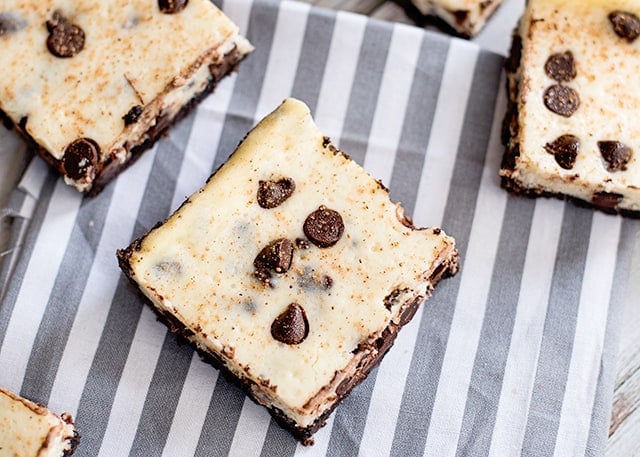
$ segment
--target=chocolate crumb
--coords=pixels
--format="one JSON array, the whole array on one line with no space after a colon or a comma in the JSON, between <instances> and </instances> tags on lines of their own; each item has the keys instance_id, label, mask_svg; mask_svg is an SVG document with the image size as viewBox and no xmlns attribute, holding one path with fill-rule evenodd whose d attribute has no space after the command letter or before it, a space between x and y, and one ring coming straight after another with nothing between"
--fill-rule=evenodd
<instances>
[{"instance_id":1,"label":"chocolate crumb","mask_svg":"<svg viewBox=\"0 0 640 457\"><path fill-rule=\"evenodd\" d=\"M142 113L143 109L141 105L135 105L121 118L124 120L125 126L127 126L136 123Z\"/></svg>"},{"instance_id":2,"label":"chocolate crumb","mask_svg":"<svg viewBox=\"0 0 640 457\"><path fill-rule=\"evenodd\" d=\"M560 85L552 85L544 92L543 100L546 107L551 111L559 115L566 117L573 115L580 105L580 99L578 93L573 89L569 87Z\"/></svg>"},{"instance_id":3,"label":"chocolate crumb","mask_svg":"<svg viewBox=\"0 0 640 457\"><path fill-rule=\"evenodd\" d=\"M260 207L267 209L271 209L280 205L292 195L295 189L295 181L289 177L284 177L277 180L270 180L266 181L260 180L257 193L257 200Z\"/></svg>"},{"instance_id":4,"label":"chocolate crumb","mask_svg":"<svg viewBox=\"0 0 640 457\"><path fill-rule=\"evenodd\" d=\"M321 206L309 215L306 219L303 226L303 230L308 239L314 244L319 247L324 248L332 246L342 237L344 230L344 224L341 216L337 211Z\"/></svg>"},{"instance_id":5,"label":"chocolate crumb","mask_svg":"<svg viewBox=\"0 0 640 457\"><path fill-rule=\"evenodd\" d=\"M310 248L310 244L309 241L303 238L298 238L295 240L295 244L298 249L308 249Z\"/></svg>"},{"instance_id":6,"label":"chocolate crumb","mask_svg":"<svg viewBox=\"0 0 640 457\"><path fill-rule=\"evenodd\" d=\"M77 25L72 23L58 11L55 11L51 20L47 21L46 25L49 32L46 42L47 47L54 56L62 58L72 58L84 49L85 39L85 32Z\"/></svg>"},{"instance_id":7,"label":"chocolate crumb","mask_svg":"<svg viewBox=\"0 0 640 457\"><path fill-rule=\"evenodd\" d=\"M309 325L304 308L299 304L294 302L289 305L286 310L277 317L273 322L271 326L271 335L276 340L289 345L295 345L301 343L308 336L309 330Z\"/></svg>"},{"instance_id":8,"label":"chocolate crumb","mask_svg":"<svg viewBox=\"0 0 640 457\"><path fill-rule=\"evenodd\" d=\"M622 11L615 11L610 13L608 17L613 27L614 32L620 37L624 39L628 42L632 42L640 36L640 18L636 15L630 12Z\"/></svg>"},{"instance_id":9,"label":"chocolate crumb","mask_svg":"<svg viewBox=\"0 0 640 457\"><path fill-rule=\"evenodd\" d=\"M571 51L565 51L567 52L552 54L547 60L545 64L545 73L551 78L559 82L568 82L575 78L577 73L575 67L573 55Z\"/></svg>"},{"instance_id":10,"label":"chocolate crumb","mask_svg":"<svg viewBox=\"0 0 640 457\"><path fill-rule=\"evenodd\" d=\"M603 192L595 192L592 197L592 203L597 206L604 208L616 208L622 199L623 195L615 193Z\"/></svg>"},{"instance_id":11,"label":"chocolate crumb","mask_svg":"<svg viewBox=\"0 0 640 457\"><path fill-rule=\"evenodd\" d=\"M600 141L597 143L603 158L606 163L607 170L611 172L623 171L627 169L627 165L632 156L632 149L619 141Z\"/></svg>"},{"instance_id":12,"label":"chocolate crumb","mask_svg":"<svg viewBox=\"0 0 640 457\"><path fill-rule=\"evenodd\" d=\"M580 143L579 138L571 134L563 134L552 142L548 143L544 146L545 150L550 154L554 155L556 161L561 168L569 170L573 168L579 151Z\"/></svg>"},{"instance_id":13,"label":"chocolate crumb","mask_svg":"<svg viewBox=\"0 0 640 457\"><path fill-rule=\"evenodd\" d=\"M80 138L69 144L66 148L62 160L62 164L65 174L70 178L74 180L85 180L90 182L94 179L96 170L95 169L98 159L99 146L92 140L88 138Z\"/></svg>"},{"instance_id":14,"label":"chocolate crumb","mask_svg":"<svg viewBox=\"0 0 640 457\"><path fill-rule=\"evenodd\" d=\"M158 0L158 6L161 12L167 14L175 14L183 10L187 6L188 0Z\"/></svg>"}]
</instances>

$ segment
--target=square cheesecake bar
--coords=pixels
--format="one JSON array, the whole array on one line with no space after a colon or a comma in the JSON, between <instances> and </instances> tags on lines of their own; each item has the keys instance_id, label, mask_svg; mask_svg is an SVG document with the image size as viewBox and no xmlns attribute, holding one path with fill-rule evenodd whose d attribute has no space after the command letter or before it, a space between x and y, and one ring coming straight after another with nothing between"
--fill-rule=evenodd
<instances>
[{"instance_id":1,"label":"square cheesecake bar","mask_svg":"<svg viewBox=\"0 0 640 457\"><path fill-rule=\"evenodd\" d=\"M80 191L95 194L144 150L148 148L177 120L186 114L199 100L212 91L217 81L233 70L252 47L239 33L236 25L208 0L25 0L18 2L2 2L0 7L0 117L9 128L14 127L42 157L62 174L66 182Z\"/></svg>"},{"instance_id":2,"label":"square cheesecake bar","mask_svg":"<svg viewBox=\"0 0 640 457\"><path fill-rule=\"evenodd\" d=\"M63 413L60 418L43 406L23 398L7 390L0 387L0 455L15 457L67 457L73 454L79 440L79 436L75 429L72 418L69 414Z\"/></svg>"},{"instance_id":3,"label":"square cheesecake bar","mask_svg":"<svg viewBox=\"0 0 640 457\"><path fill-rule=\"evenodd\" d=\"M435 16L442 20L451 27L459 34L466 37L471 37L477 34L484 26L489 18L496 10L503 0L410 0L422 15Z\"/></svg>"},{"instance_id":4,"label":"square cheesecake bar","mask_svg":"<svg viewBox=\"0 0 640 457\"><path fill-rule=\"evenodd\" d=\"M193 343L205 358L231 376L258 403L264 405L279 422L304 444L312 444L312 434L320 428L336 405L360 382L391 346L399 329L411 319L420 303L427 298L440 278L456 273L459 262L454 240L438 228L415 228L399 204L391 203L387 189L338 148L316 128L306 104L288 98L248 134L225 164L167 220L117 254L122 269L171 328Z\"/></svg>"},{"instance_id":5,"label":"square cheesecake bar","mask_svg":"<svg viewBox=\"0 0 640 457\"><path fill-rule=\"evenodd\" d=\"M509 105L504 123L503 138L506 148L500 171L503 186L514 193L532 196L560 196L609 212L640 216L640 119L637 112L640 107L640 93L637 85L640 65L640 1L620 0L530 0L514 37L511 55L506 64Z\"/></svg>"}]
</instances>

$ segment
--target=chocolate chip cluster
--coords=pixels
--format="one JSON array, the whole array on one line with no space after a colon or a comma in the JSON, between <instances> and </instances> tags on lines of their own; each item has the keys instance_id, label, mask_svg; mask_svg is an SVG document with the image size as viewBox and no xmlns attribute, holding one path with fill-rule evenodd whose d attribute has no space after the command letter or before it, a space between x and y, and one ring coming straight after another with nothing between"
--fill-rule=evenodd
<instances>
[{"instance_id":1,"label":"chocolate chip cluster","mask_svg":"<svg viewBox=\"0 0 640 457\"><path fill-rule=\"evenodd\" d=\"M322 205L307 216L303 224L302 229L306 238L299 238L294 241L286 238L280 238L272 241L260 250L253 262L254 271L253 276L267 286L273 286L272 278L274 274L283 274L291 269L295 249L310 249L312 244L319 248L329 248L337 243L344 233L344 223L340 213ZM273 322L271 326L271 335L276 340L289 345L295 345L301 343L307 336L309 332L309 324L304 307L300 304L295 302L290 304ZM295 190L295 181L289 177L282 177L274 180L259 181L256 199L259 206L266 209L271 209L280 205L290 197ZM310 269L303 269L297 283L302 287L314 287L326 290L331 289L333 282L332 278L326 275L317 278Z\"/></svg>"},{"instance_id":2,"label":"chocolate chip cluster","mask_svg":"<svg viewBox=\"0 0 640 457\"><path fill-rule=\"evenodd\" d=\"M547 60L544 68L547 75L558 83L546 89L543 96L543 102L548 109L558 115L569 117L575 113L580 105L580 99L576 90L563 84L573 80L577 74L573 53L568 50L564 52L552 54ZM633 158L633 149L618 140L602 140L597 143L603 162L603 166L610 172L626 171L628 162ZM552 154L560 167L569 170L574 167L580 148L580 139L575 135L568 133L560 136L553 141L545 144L544 148L548 153ZM622 11L614 11L607 16L616 35L630 43L640 36L640 18L633 13Z\"/></svg>"},{"instance_id":3,"label":"chocolate chip cluster","mask_svg":"<svg viewBox=\"0 0 640 457\"><path fill-rule=\"evenodd\" d=\"M72 17L59 10L55 10L45 24L48 32L46 46L50 54L61 59L70 59L75 57L84 50L86 43L86 35L81 26L74 22ZM92 181L96 175L100 152L98 144L92 138L79 138L70 143L65 149L63 158L60 165L67 176L78 181ZM18 19L7 13L0 13L0 36L15 32L20 29L23 25ZM176 14L182 11L188 5L188 0L158 0L158 10L165 14ZM122 117L125 127L137 122L143 111L143 106L135 105Z\"/></svg>"}]
</instances>

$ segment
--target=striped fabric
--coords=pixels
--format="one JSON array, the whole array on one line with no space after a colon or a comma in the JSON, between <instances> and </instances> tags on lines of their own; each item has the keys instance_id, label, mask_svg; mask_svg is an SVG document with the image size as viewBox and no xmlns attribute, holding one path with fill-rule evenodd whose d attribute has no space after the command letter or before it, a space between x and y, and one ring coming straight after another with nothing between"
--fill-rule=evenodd
<instances>
[{"instance_id":1,"label":"striped fabric","mask_svg":"<svg viewBox=\"0 0 640 457\"><path fill-rule=\"evenodd\" d=\"M97 198L84 200L35 159L10 202L16 214L33 214L13 263L6 262L3 277L10 279L0 307L0 384L60 411L71 411L83 436L78 456L400 456L592 456L604 454L613 382L617 331L640 226L638 222L596 213L559 201L512 198L499 188L500 126L505 106L500 56L480 50L473 44L405 26L382 23L351 14L317 10L301 3L228 0L221 6L258 47L236 75L224 81L203 104ZM321 130L392 189L392 199L402 201L418 226L440 225L457 239L463 264L459 275L442 283L405 329L383 363L347 398L317 435L314 447L302 447L272 421L268 414L176 340L140 300L118 270L114 253L168 215L225 160L248 130L289 95L308 103Z\"/></svg>"}]
</instances>

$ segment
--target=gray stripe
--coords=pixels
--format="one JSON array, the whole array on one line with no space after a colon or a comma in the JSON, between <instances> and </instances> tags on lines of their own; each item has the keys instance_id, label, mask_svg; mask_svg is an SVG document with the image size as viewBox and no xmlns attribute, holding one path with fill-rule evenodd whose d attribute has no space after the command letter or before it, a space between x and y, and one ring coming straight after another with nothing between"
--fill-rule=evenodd
<instances>
[{"instance_id":1,"label":"gray stripe","mask_svg":"<svg viewBox=\"0 0 640 457\"><path fill-rule=\"evenodd\" d=\"M75 223L41 322L37 332L31 354L26 369L21 394L26 397L47 404L56 375L80 301L84 292L104 226L106 217L113 195L113 186L109 186L96 198L84 199L78 211ZM64 320L58 317L65 316Z\"/></svg>"},{"instance_id":2,"label":"gray stripe","mask_svg":"<svg viewBox=\"0 0 640 457\"><path fill-rule=\"evenodd\" d=\"M273 40L275 25L277 23L278 9L270 2L257 1L252 5L246 37L251 42L256 44L256 49L241 63L241 71L238 72L231 100L224 123L213 166L213 170L217 170L226 160L246 134L253 126L253 121L263 85L265 73L269 59Z\"/></svg>"},{"instance_id":3,"label":"gray stripe","mask_svg":"<svg viewBox=\"0 0 640 457\"><path fill-rule=\"evenodd\" d=\"M535 204L534 200L509 198L507 204L484 318L469 388L458 445L457 455L488 455L500 397L502 385L516 313L530 230Z\"/></svg>"},{"instance_id":4,"label":"gray stripe","mask_svg":"<svg viewBox=\"0 0 640 457\"><path fill-rule=\"evenodd\" d=\"M246 396L242 391L221 376L219 376L211 399L198 444L195 453L195 457L221 457L228 456L234 433L238 423L241 412Z\"/></svg>"},{"instance_id":5,"label":"gray stripe","mask_svg":"<svg viewBox=\"0 0 640 457\"><path fill-rule=\"evenodd\" d=\"M331 43L335 22L335 13L328 10L315 10L308 18L299 61L291 95L306 102L312 112L315 110L322 84L323 72L318 70L325 68ZM261 455L265 457L278 456L289 456L295 454L297 442L292 435L286 432L271 419L264 442Z\"/></svg>"},{"instance_id":6,"label":"gray stripe","mask_svg":"<svg viewBox=\"0 0 640 457\"><path fill-rule=\"evenodd\" d=\"M414 209L418 186L428 142L431 125L434 117L437 97L440 89L441 79L449 47L449 41L444 39L434 40L423 38L413 78L406 110L391 181L392 196L397 199L400 195L408 214ZM356 388L337 410L330 442L328 454L338 456L357 455L364 431L365 420L354 421L352 417L366 417L377 375L377 369L371 372L366 380ZM408 161L408 167L401 163L404 159ZM388 37L387 46L390 44L391 36ZM347 154L351 154L351 150L346 149ZM383 63L380 67L385 68Z\"/></svg>"},{"instance_id":7,"label":"gray stripe","mask_svg":"<svg viewBox=\"0 0 640 457\"><path fill-rule=\"evenodd\" d=\"M578 207L572 204L567 204L565 209L545 322L528 418L522 450L523 455L532 456L551 456L554 450L572 351L583 276L575 273L584 271L586 260L593 214L591 210Z\"/></svg>"},{"instance_id":8,"label":"gray stripe","mask_svg":"<svg viewBox=\"0 0 640 457\"><path fill-rule=\"evenodd\" d=\"M315 112L321 87L322 80L328 57L335 23L335 13L329 10L314 9L312 14L308 16L304 38L292 91L291 96L304 101L313 113Z\"/></svg>"},{"instance_id":9,"label":"gray stripe","mask_svg":"<svg viewBox=\"0 0 640 457\"><path fill-rule=\"evenodd\" d=\"M372 72L372 68L384 69L389 50L393 29L375 21L370 21L366 25L347 110L340 142L340 148L345 151L356 161L362 164L364 160L383 75L383 71ZM328 448L327 455L344 457L358 454L358 446L353 444L361 442L365 421L354 421L353 417L365 417L368 408L377 370L373 370L367 379L351 392L336 411L333 427Z\"/></svg>"},{"instance_id":10,"label":"gray stripe","mask_svg":"<svg viewBox=\"0 0 640 457\"><path fill-rule=\"evenodd\" d=\"M247 33L247 38L253 43L260 44L253 53L242 65L242 70L238 74L227 115L225 119L214 165L215 170L224 162L253 124L253 117L261 95L263 78L256 78L256 75L264 75L268 64L275 31L273 25L277 23L278 10L272 3L256 2L252 5ZM214 390L197 448L196 455L226 455L229 451L245 397L238 389L229 385L227 380L219 377Z\"/></svg>"},{"instance_id":11,"label":"gray stripe","mask_svg":"<svg viewBox=\"0 0 640 457\"><path fill-rule=\"evenodd\" d=\"M177 344L175 335L167 332L151 383L147 395L139 423L138 429L130 452L131 456L161 456L167 439L193 354L193 350L189 346L182 344Z\"/></svg>"},{"instance_id":12,"label":"gray stripe","mask_svg":"<svg viewBox=\"0 0 640 457\"><path fill-rule=\"evenodd\" d=\"M455 304L459 289L461 275L457 275L441 284L430 299L426 302L420 325L420 330L413 353L409 377L406 384L394 437L391 454L399 456L422 455L430 422L439 377L441 370ZM490 136L503 60L497 55L481 52L478 58L465 114L463 126L442 225L447 232L454 236L462 259L464 259L476 208L476 201L482 175L482 167L478 165L484 163Z\"/></svg>"},{"instance_id":13,"label":"gray stripe","mask_svg":"<svg viewBox=\"0 0 640 457\"><path fill-rule=\"evenodd\" d=\"M77 424L83 435L83 445L78 447L77 453L81 456L96 456L100 449L117 389L130 349L143 306L138 294L135 293L127 280L120 278L88 376L80 401L77 414ZM193 114L173 127L170 140L163 140L158 143L156 155L143 196L134 231L133 237L140 236L154 226L156 222L165 218L170 210L170 204L174 192L176 175L175 170L179 170L184 156L184 152L194 118Z\"/></svg>"},{"instance_id":14,"label":"gray stripe","mask_svg":"<svg viewBox=\"0 0 640 457\"><path fill-rule=\"evenodd\" d=\"M13 272L11 274L11 279L8 284L0 308L0 347L2 347L8 326L17 300L22 288L24 277L30 262L37 239L39 234L56 184L60 176L50 171L46 177L41 194L38 200L32 220L28 222L30 226L24 241L24 245L20 250L18 259Z\"/></svg>"},{"instance_id":15,"label":"gray stripe","mask_svg":"<svg viewBox=\"0 0 640 457\"><path fill-rule=\"evenodd\" d=\"M616 267L612 287L601 365L594 402L589 437L588 436L586 455L595 457L604 455L606 450L613 398L613 391L611 387L615 383L619 336L627 295L627 287L629 283L632 260L635 244L640 231L640 222L626 219L622 223L620 240L618 245Z\"/></svg>"},{"instance_id":16,"label":"gray stripe","mask_svg":"<svg viewBox=\"0 0 640 457\"><path fill-rule=\"evenodd\" d=\"M367 22L357 64L340 141L340 148L348 153L356 162L363 164L370 132L379 94L379 90L389 47L392 30L387 24L372 20Z\"/></svg>"}]
</instances>

